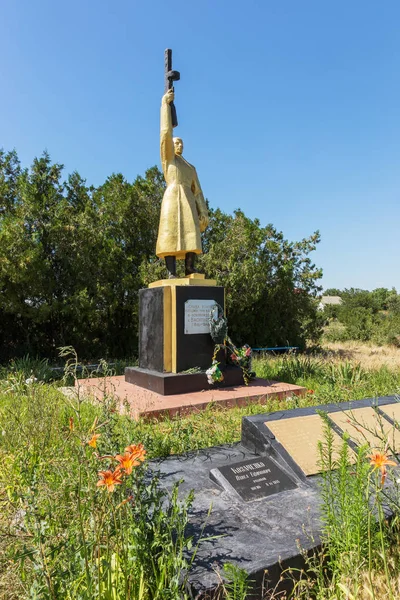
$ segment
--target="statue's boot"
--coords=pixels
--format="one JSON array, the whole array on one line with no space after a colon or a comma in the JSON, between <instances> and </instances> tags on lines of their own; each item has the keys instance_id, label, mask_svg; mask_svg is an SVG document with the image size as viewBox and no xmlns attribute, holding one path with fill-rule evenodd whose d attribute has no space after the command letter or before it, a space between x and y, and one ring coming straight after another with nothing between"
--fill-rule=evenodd
<instances>
[{"instance_id":1,"label":"statue's boot","mask_svg":"<svg viewBox=\"0 0 400 600\"><path fill-rule=\"evenodd\" d=\"M165 263L169 274L169 278L176 278L176 257L174 256L165 256Z\"/></svg>"},{"instance_id":2,"label":"statue's boot","mask_svg":"<svg viewBox=\"0 0 400 600\"><path fill-rule=\"evenodd\" d=\"M194 264L195 266L196 253L192 252L187 252L185 258L185 275L189 275L194 273L198 273L197 269L196 271Z\"/></svg>"}]
</instances>

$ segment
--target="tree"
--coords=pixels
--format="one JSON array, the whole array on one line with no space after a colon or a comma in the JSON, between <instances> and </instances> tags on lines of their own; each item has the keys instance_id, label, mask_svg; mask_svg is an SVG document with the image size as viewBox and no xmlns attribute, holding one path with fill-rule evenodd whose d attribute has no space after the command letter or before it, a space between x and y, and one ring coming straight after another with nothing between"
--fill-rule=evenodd
<instances>
[{"instance_id":1,"label":"tree","mask_svg":"<svg viewBox=\"0 0 400 600\"><path fill-rule=\"evenodd\" d=\"M387 310L388 307L387 302L390 292L387 288L375 288L371 293L372 296L375 301L375 303L378 308L378 310Z\"/></svg>"},{"instance_id":2,"label":"tree","mask_svg":"<svg viewBox=\"0 0 400 600\"><path fill-rule=\"evenodd\" d=\"M395 288L392 288L392 289L387 298L387 307L389 312L393 314L398 315L400 316L400 294L397 293Z\"/></svg>"},{"instance_id":3,"label":"tree","mask_svg":"<svg viewBox=\"0 0 400 600\"><path fill-rule=\"evenodd\" d=\"M30 170L19 171L16 155L3 155L0 164L1 202L5 209L0 214L0 331L3 341L1 359L24 353L57 356L59 346L72 344L81 355L91 358L102 355L125 356L137 352L137 319L138 291L142 285L140 266L153 255L157 230L157 220L164 186L158 169L151 169L131 185L120 175L112 175L99 189L89 188L78 173L72 173L64 183L61 179L62 165L52 164L48 153L35 160ZM11 178L10 164L16 166Z\"/></svg>"},{"instance_id":4,"label":"tree","mask_svg":"<svg viewBox=\"0 0 400 600\"><path fill-rule=\"evenodd\" d=\"M60 213L63 209L62 198L62 186L60 182L62 165L51 165L49 156L45 153L41 159L35 159L30 172L24 170L17 176L14 202L9 201L6 209L3 213L0 232L0 258L1 308L20 333L26 332L24 336L29 346L29 339L35 339L39 348L44 341L51 346L59 324L55 321L54 304L59 301L60 283L60 266L61 258L54 244L54 233L59 226Z\"/></svg>"},{"instance_id":5,"label":"tree","mask_svg":"<svg viewBox=\"0 0 400 600\"><path fill-rule=\"evenodd\" d=\"M259 221L248 219L240 209L231 216L216 210L210 212L210 225L205 235L204 246L205 252L200 262L208 277L217 279L217 283L224 286L226 291L226 306L231 337L238 343L248 343L253 346L297 345L304 347L307 339L316 340L320 332L321 320L318 315L316 296L320 289L317 283L323 272L310 261L309 255L315 248L320 239L318 231L309 238L293 243L289 242L271 225L261 227Z\"/></svg>"},{"instance_id":6,"label":"tree","mask_svg":"<svg viewBox=\"0 0 400 600\"><path fill-rule=\"evenodd\" d=\"M15 150L7 153L4 150L0 149L0 216L11 213L14 209L17 199L18 178L21 172L20 163L17 154Z\"/></svg>"},{"instance_id":7,"label":"tree","mask_svg":"<svg viewBox=\"0 0 400 600\"><path fill-rule=\"evenodd\" d=\"M342 293L340 289L336 288L328 288L323 292L323 296L338 296L340 297Z\"/></svg>"},{"instance_id":8,"label":"tree","mask_svg":"<svg viewBox=\"0 0 400 600\"><path fill-rule=\"evenodd\" d=\"M138 292L151 281L165 277L165 265L155 255L160 207L165 187L162 173L155 166L131 183L120 174L112 174L99 188L90 187L76 171L62 181L62 164L53 164L47 152L34 161L30 169L21 169L16 153L0 151L0 333L2 341L0 360L27 353L55 358L60 346L73 345L80 356L92 359L101 357L125 357L138 353ZM217 209L210 211L210 225L204 237L204 254L199 261L200 268L226 288L230 334L237 343L247 342L253 345L304 345L307 339L316 339L320 330L315 297L320 289L317 283L321 274L308 257L319 241L319 232L299 242L290 243L271 225L261 227L259 221L247 218L241 210L230 216Z\"/></svg>"}]
</instances>

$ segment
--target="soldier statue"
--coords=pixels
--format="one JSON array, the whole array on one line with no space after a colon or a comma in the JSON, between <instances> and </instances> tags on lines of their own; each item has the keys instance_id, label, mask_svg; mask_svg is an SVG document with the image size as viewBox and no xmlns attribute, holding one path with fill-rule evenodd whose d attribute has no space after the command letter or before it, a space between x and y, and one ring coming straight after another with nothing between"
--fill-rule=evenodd
<instances>
[{"instance_id":1,"label":"soldier statue","mask_svg":"<svg viewBox=\"0 0 400 600\"><path fill-rule=\"evenodd\" d=\"M185 259L185 275L196 273L195 264L195 256L202 253L201 234L206 228L208 224L208 212L195 168L182 157L183 143L181 138L173 136L173 127L177 124L175 108L173 104L174 93L170 76L168 88L162 99L160 137L161 164L167 186L162 201L156 252L157 256L164 259L170 278L176 278L176 259ZM179 77L179 73L171 71L169 62L169 74L175 74L175 79Z\"/></svg>"}]
</instances>

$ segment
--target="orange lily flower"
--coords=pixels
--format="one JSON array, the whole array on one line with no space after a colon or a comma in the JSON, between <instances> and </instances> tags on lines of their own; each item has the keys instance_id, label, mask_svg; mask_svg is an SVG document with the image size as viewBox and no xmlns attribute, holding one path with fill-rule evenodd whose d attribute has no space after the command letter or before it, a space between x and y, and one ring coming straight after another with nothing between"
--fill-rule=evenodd
<instances>
[{"instance_id":1,"label":"orange lily flower","mask_svg":"<svg viewBox=\"0 0 400 600\"><path fill-rule=\"evenodd\" d=\"M127 446L125 449L125 453L129 453L134 456L135 460L137 460L143 462L145 459L146 450L144 448L143 444L134 444Z\"/></svg>"},{"instance_id":2,"label":"orange lily flower","mask_svg":"<svg viewBox=\"0 0 400 600\"><path fill-rule=\"evenodd\" d=\"M383 485L387 474L386 466L397 466L397 463L393 461L388 459L386 452L375 452L375 453L368 455L367 458L370 458L370 465L374 467L374 469L380 469L382 476L381 481L381 485Z\"/></svg>"},{"instance_id":3,"label":"orange lily flower","mask_svg":"<svg viewBox=\"0 0 400 600\"><path fill-rule=\"evenodd\" d=\"M100 434L93 434L91 439L87 442L90 447L96 448L97 446L97 439L102 435Z\"/></svg>"},{"instance_id":4,"label":"orange lily flower","mask_svg":"<svg viewBox=\"0 0 400 600\"><path fill-rule=\"evenodd\" d=\"M118 485L122 483L120 470L118 468L113 472L109 470L105 471L100 471L99 476L101 477L97 483L97 486L106 486L107 492L113 492L115 485Z\"/></svg>"},{"instance_id":5,"label":"orange lily flower","mask_svg":"<svg viewBox=\"0 0 400 600\"><path fill-rule=\"evenodd\" d=\"M118 468L123 469L126 474L130 475L134 466L139 466L140 462L135 455L129 452L126 452L122 455L116 455L115 458L120 464Z\"/></svg>"}]
</instances>

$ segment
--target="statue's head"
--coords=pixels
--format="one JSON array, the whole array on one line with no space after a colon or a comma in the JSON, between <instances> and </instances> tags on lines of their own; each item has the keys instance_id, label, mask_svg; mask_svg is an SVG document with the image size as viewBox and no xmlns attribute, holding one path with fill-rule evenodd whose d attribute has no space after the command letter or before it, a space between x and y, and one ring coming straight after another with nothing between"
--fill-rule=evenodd
<instances>
[{"instance_id":1,"label":"statue's head","mask_svg":"<svg viewBox=\"0 0 400 600\"><path fill-rule=\"evenodd\" d=\"M175 154L178 155L182 155L183 149L183 143L182 139L178 137L174 137L173 139Z\"/></svg>"}]
</instances>

